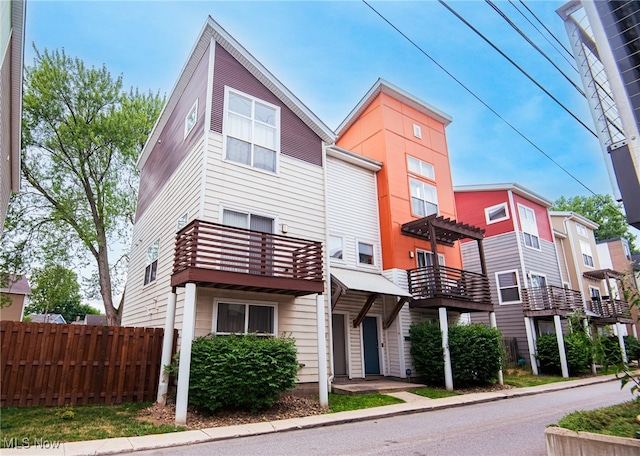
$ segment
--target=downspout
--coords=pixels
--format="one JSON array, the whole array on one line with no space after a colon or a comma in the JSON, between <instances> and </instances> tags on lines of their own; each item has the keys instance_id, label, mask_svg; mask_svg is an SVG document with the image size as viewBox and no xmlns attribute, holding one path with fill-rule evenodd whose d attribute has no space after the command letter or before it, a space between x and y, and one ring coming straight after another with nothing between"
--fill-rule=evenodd
<instances>
[{"instance_id":1,"label":"downspout","mask_svg":"<svg viewBox=\"0 0 640 456\"><path fill-rule=\"evenodd\" d=\"M328 305L328 319L329 341L329 354L330 374L327 379L327 385L328 391L331 391L331 384L333 384L335 368L334 363L333 340L332 313L332 308L331 304L332 300L331 279L330 270L331 272L331 264L328 249L325 249L324 255L326 267L325 266L327 281L326 287L327 291L326 293ZM329 246L329 231L328 200L328 166L326 149L327 145L323 141L322 154L323 166L324 188L325 236L325 246Z\"/></svg>"}]
</instances>

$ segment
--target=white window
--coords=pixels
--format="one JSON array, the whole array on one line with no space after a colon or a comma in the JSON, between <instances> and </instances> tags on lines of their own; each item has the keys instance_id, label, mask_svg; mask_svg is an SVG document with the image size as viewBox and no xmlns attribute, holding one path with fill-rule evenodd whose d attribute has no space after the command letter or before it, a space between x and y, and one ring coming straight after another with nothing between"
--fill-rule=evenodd
<instances>
[{"instance_id":1,"label":"white window","mask_svg":"<svg viewBox=\"0 0 640 456\"><path fill-rule=\"evenodd\" d=\"M177 231L179 231L187 225L188 219L188 213L185 212L178 220L177 223Z\"/></svg>"},{"instance_id":2,"label":"white window","mask_svg":"<svg viewBox=\"0 0 640 456\"><path fill-rule=\"evenodd\" d=\"M505 271L496 273L496 281L498 292L499 300L499 304L516 303L521 301L520 294L519 279L517 270L510 271Z\"/></svg>"},{"instance_id":3,"label":"white window","mask_svg":"<svg viewBox=\"0 0 640 456\"><path fill-rule=\"evenodd\" d=\"M363 242L358 242L357 245L358 250L357 253L358 263L364 265L375 265L374 246L375 245Z\"/></svg>"},{"instance_id":4,"label":"white window","mask_svg":"<svg viewBox=\"0 0 640 456\"><path fill-rule=\"evenodd\" d=\"M216 301L214 307L214 316L212 329L214 333L223 335L230 334L242 334L255 333L259 335L276 335L276 308L275 304L269 303L262 303L244 302L227 299L224 300Z\"/></svg>"},{"instance_id":5,"label":"white window","mask_svg":"<svg viewBox=\"0 0 640 456\"><path fill-rule=\"evenodd\" d=\"M229 234L229 238L222 245L223 252L222 259L223 269L229 271L254 274L268 275L273 274L275 257L273 238L268 235L273 234L275 222L273 218L255 214L227 209L223 209L222 220L223 224L231 227L248 229L252 232L237 232Z\"/></svg>"},{"instance_id":6,"label":"white window","mask_svg":"<svg viewBox=\"0 0 640 456\"><path fill-rule=\"evenodd\" d=\"M339 260L343 260L343 238L339 236L329 235L329 252L330 258Z\"/></svg>"},{"instance_id":7,"label":"white window","mask_svg":"<svg viewBox=\"0 0 640 456\"><path fill-rule=\"evenodd\" d=\"M184 138L186 138L194 127L197 121L198 107L198 100L196 100L186 117L185 120Z\"/></svg>"},{"instance_id":8,"label":"white window","mask_svg":"<svg viewBox=\"0 0 640 456\"><path fill-rule=\"evenodd\" d=\"M146 264L144 281L144 285L154 282L156 280L157 270L158 257L159 253L159 244L160 240L158 239L147 248Z\"/></svg>"},{"instance_id":9,"label":"white window","mask_svg":"<svg viewBox=\"0 0 640 456\"><path fill-rule=\"evenodd\" d=\"M435 180L435 173L434 166L430 164L415 158L411 156L407 156L408 166L409 172L420 175L429 179Z\"/></svg>"},{"instance_id":10,"label":"white window","mask_svg":"<svg viewBox=\"0 0 640 456\"><path fill-rule=\"evenodd\" d=\"M547 284L546 276L540 274L534 273L530 273L530 277L531 287L534 288L542 288L546 286Z\"/></svg>"},{"instance_id":11,"label":"white window","mask_svg":"<svg viewBox=\"0 0 640 456\"><path fill-rule=\"evenodd\" d=\"M419 268L421 268L433 266L434 262L433 261L433 253L428 251L418 250L416 252L417 264ZM445 259L444 255L439 253L438 255L439 265L441 266L445 266Z\"/></svg>"},{"instance_id":12,"label":"white window","mask_svg":"<svg viewBox=\"0 0 640 456\"><path fill-rule=\"evenodd\" d=\"M226 159L231 161L267 171L276 172L280 143L280 108L245 94L234 91L227 87L225 94L225 135Z\"/></svg>"},{"instance_id":13,"label":"white window","mask_svg":"<svg viewBox=\"0 0 640 456\"><path fill-rule=\"evenodd\" d=\"M578 234L583 237L588 238L588 232L586 226L583 225L583 224L576 222L576 229Z\"/></svg>"},{"instance_id":14,"label":"white window","mask_svg":"<svg viewBox=\"0 0 640 456\"><path fill-rule=\"evenodd\" d=\"M421 126L416 124L413 124L413 131L414 137L421 139L422 137Z\"/></svg>"},{"instance_id":15,"label":"white window","mask_svg":"<svg viewBox=\"0 0 640 456\"><path fill-rule=\"evenodd\" d=\"M590 244L581 240L580 241L580 246L584 265L593 268L594 266L594 261L592 252Z\"/></svg>"},{"instance_id":16,"label":"white window","mask_svg":"<svg viewBox=\"0 0 640 456\"><path fill-rule=\"evenodd\" d=\"M601 298L601 293L599 288L595 287L589 286L589 290L591 299L594 300L599 301Z\"/></svg>"},{"instance_id":17,"label":"white window","mask_svg":"<svg viewBox=\"0 0 640 456\"><path fill-rule=\"evenodd\" d=\"M414 179L410 179L411 193L411 204L413 213L420 216L426 216L438 213L438 208L437 191L435 186Z\"/></svg>"},{"instance_id":18,"label":"white window","mask_svg":"<svg viewBox=\"0 0 640 456\"><path fill-rule=\"evenodd\" d=\"M486 223L490 224L509 219L509 214L507 204L508 203L504 202L487 208L485 208L485 213Z\"/></svg>"},{"instance_id":19,"label":"white window","mask_svg":"<svg viewBox=\"0 0 640 456\"><path fill-rule=\"evenodd\" d=\"M540 250L540 248L538 229L536 221L535 212L530 208L522 205L518 205L518 208L520 216L521 228L523 233L525 245L528 247Z\"/></svg>"}]
</instances>

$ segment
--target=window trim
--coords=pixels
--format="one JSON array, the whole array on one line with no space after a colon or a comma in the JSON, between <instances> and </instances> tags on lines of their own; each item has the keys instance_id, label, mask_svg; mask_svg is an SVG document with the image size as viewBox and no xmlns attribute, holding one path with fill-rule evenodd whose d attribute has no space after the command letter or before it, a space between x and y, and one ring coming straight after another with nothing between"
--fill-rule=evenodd
<instances>
[{"instance_id":1,"label":"window trim","mask_svg":"<svg viewBox=\"0 0 640 456\"><path fill-rule=\"evenodd\" d=\"M178 232L183 228L189 223L188 212L185 212L184 214L179 217L176 223L176 232Z\"/></svg>"},{"instance_id":2,"label":"window trim","mask_svg":"<svg viewBox=\"0 0 640 456\"><path fill-rule=\"evenodd\" d=\"M198 117L198 98L197 98L185 117L184 139L186 139L189 135L194 129L197 123ZM194 116L193 122L190 126L189 121L193 114L193 118Z\"/></svg>"},{"instance_id":3,"label":"window trim","mask_svg":"<svg viewBox=\"0 0 640 456\"><path fill-rule=\"evenodd\" d=\"M505 305L518 304L522 303L522 289L521 287L519 269L513 269L511 270L506 270L495 272L495 281L498 299L499 305ZM499 279L499 275L509 274L514 272L516 279L516 285L518 292L519 299L512 301L503 301L501 291L503 288L500 287ZM506 288L513 288L513 286L509 287L503 287Z\"/></svg>"},{"instance_id":4,"label":"window trim","mask_svg":"<svg viewBox=\"0 0 640 456\"><path fill-rule=\"evenodd\" d=\"M523 235L524 247L534 250L541 251L541 245L539 232L537 224L537 218L534 209L524 205L518 202L518 207L520 226L520 230ZM522 212L524 210L528 210L533 214L535 229L535 233L527 231L525 231L523 220L526 220ZM537 240L538 247L527 245L525 234L531 237L535 237ZM526 223L529 225L529 222Z\"/></svg>"},{"instance_id":5,"label":"window trim","mask_svg":"<svg viewBox=\"0 0 640 456\"><path fill-rule=\"evenodd\" d=\"M418 158L407 153L407 169L408 173L417 176L427 179L433 182L437 181L436 180L435 169L434 165ZM410 159L416 160L418 162L420 170L416 171L412 170L410 166ZM431 174L426 174L422 172L423 165L431 169Z\"/></svg>"},{"instance_id":6,"label":"window trim","mask_svg":"<svg viewBox=\"0 0 640 456\"><path fill-rule=\"evenodd\" d=\"M548 284L547 275L533 271L532 272L530 269L528 278L531 283L531 287L533 288L533 280L532 278L533 276L540 277L544 278L545 286L544 284L545 287L549 285Z\"/></svg>"},{"instance_id":7,"label":"window trim","mask_svg":"<svg viewBox=\"0 0 640 456\"><path fill-rule=\"evenodd\" d=\"M160 245L160 238L158 238L148 245L145 260L145 267L143 281L143 287L145 287L155 283L157 279L158 262ZM149 256L149 250L154 246L156 246L155 251L155 258L150 261ZM153 273L154 269L154 262L155 264L155 273ZM153 275L153 279L151 279L151 275ZM147 271L149 268L149 274Z\"/></svg>"},{"instance_id":8,"label":"window trim","mask_svg":"<svg viewBox=\"0 0 640 456\"><path fill-rule=\"evenodd\" d=\"M509 207L507 202L503 202L498 204L488 207L484 209L485 214L485 218L487 225L491 224L496 223L510 219ZM505 210L505 216L503 217L497 218L493 220L490 219L490 212L497 210L503 206Z\"/></svg>"},{"instance_id":9,"label":"window trim","mask_svg":"<svg viewBox=\"0 0 640 456\"><path fill-rule=\"evenodd\" d=\"M440 208L438 198L437 187L429 183L413 177L409 177L409 199L410 207L412 215L420 218L435 214L438 215ZM414 198L412 190L412 182L415 182L421 185L426 185L434 188L435 190L436 199L435 203L427 200L419 200L423 202L426 202L437 207L435 213L426 213L426 210L424 215L414 212L414 208L413 201Z\"/></svg>"},{"instance_id":10,"label":"window trim","mask_svg":"<svg viewBox=\"0 0 640 456\"><path fill-rule=\"evenodd\" d=\"M422 131L421 126L415 123L413 123L413 133L414 137L419 138L417 139L422 139Z\"/></svg>"},{"instance_id":11,"label":"window trim","mask_svg":"<svg viewBox=\"0 0 640 456\"><path fill-rule=\"evenodd\" d=\"M281 136L282 132L281 119L281 107L272 103L226 85L224 88L223 113L223 139L222 143L223 147L223 161L249 169L270 174L279 175L279 169L281 150ZM275 141L275 162L273 171L266 169L257 167L253 165L254 153L254 141L250 142L251 148L251 158L252 164L246 164L227 158L228 128L228 113L229 93L233 93L239 96L252 100L252 133L255 120L254 115L256 102L272 108L276 111L275 130L276 130Z\"/></svg>"},{"instance_id":12,"label":"window trim","mask_svg":"<svg viewBox=\"0 0 640 456\"><path fill-rule=\"evenodd\" d=\"M217 332L218 317L218 306L220 303L227 304L245 305L245 322L243 335L252 334L247 332L248 326L249 313L248 310L249 306L270 307L274 309L273 333L256 333L260 336L271 336L276 337L278 333L278 302L272 301L260 301L231 298L214 298L211 331L213 334L220 335L240 334L238 333Z\"/></svg>"},{"instance_id":13,"label":"window trim","mask_svg":"<svg viewBox=\"0 0 640 456\"><path fill-rule=\"evenodd\" d=\"M581 254L584 266L591 269L595 269L595 260L594 256L593 251L591 248L591 246L588 242L581 240L579 240ZM588 264L585 260L585 256L591 259L592 264ZM588 255L585 251L585 246L587 251L588 249Z\"/></svg>"},{"instance_id":14,"label":"window trim","mask_svg":"<svg viewBox=\"0 0 640 456\"><path fill-rule=\"evenodd\" d=\"M346 259L345 258L345 240L344 236L332 234L329 234L328 238L327 253L329 256L330 261L344 263ZM331 255L331 244L330 242L331 238L339 239L341 244L341 258L336 258Z\"/></svg>"},{"instance_id":15,"label":"window trim","mask_svg":"<svg viewBox=\"0 0 640 456\"><path fill-rule=\"evenodd\" d=\"M368 268L377 268L377 255L376 253L377 247L376 243L364 241L362 240L356 239L355 245L356 261L357 265ZM372 258L373 264L363 263L360 260L360 244L369 245L372 247Z\"/></svg>"},{"instance_id":16,"label":"window trim","mask_svg":"<svg viewBox=\"0 0 640 456\"><path fill-rule=\"evenodd\" d=\"M576 230L577 234L582 237L587 238L589 238L588 234L588 230L586 226L581 223L577 222L575 222Z\"/></svg>"}]
</instances>

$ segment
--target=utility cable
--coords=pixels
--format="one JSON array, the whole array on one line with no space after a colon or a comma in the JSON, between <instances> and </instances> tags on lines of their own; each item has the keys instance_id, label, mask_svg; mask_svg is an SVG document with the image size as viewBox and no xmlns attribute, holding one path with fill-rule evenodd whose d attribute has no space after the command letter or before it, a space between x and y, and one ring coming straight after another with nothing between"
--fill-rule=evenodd
<instances>
[{"instance_id":1,"label":"utility cable","mask_svg":"<svg viewBox=\"0 0 640 456\"><path fill-rule=\"evenodd\" d=\"M452 8L443 0L437 0L441 4L472 30L488 44L508 61L526 77L561 107L587 130L596 137L598 136L592 129L575 114L570 110L559 100L545 88L513 60L487 38L484 35Z\"/></svg>"},{"instance_id":2,"label":"utility cable","mask_svg":"<svg viewBox=\"0 0 640 456\"><path fill-rule=\"evenodd\" d=\"M513 7L542 37L549 45L553 47L556 52L563 57L566 62L578 73L575 60L572 55L562 43L560 43L563 51L566 53L564 53L550 40L547 37L520 9L513 0L509 0L509 2ZM551 34L557 42L559 40L554 36L544 24L542 24L550 35Z\"/></svg>"},{"instance_id":3,"label":"utility cable","mask_svg":"<svg viewBox=\"0 0 640 456\"><path fill-rule=\"evenodd\" d=\"M569 83L584 97L586 96L584 90L576 83L538 46L497 6L497 5L490 0L485 0L487 4L493 8L496 13L502 17L511 27L541 55L559 72L560 72Z\"/></svg>"},{"instance_id":4,"label":"utility cable","mask_svg":"<svg viewBox=\"0 0 640 456\"><path fill-rule=\"evenodd\" d=\"M523 0L519 0L522 5L544 28L565 51L569 56L573 57L573 53L568 49L564 43L559 40L556 36L538 17L524 2Z\"/></svg>"},{"instance_id":5,"label":"utility cable","mask_svg":"<svg viewBox=\"0 0 640 456\"><path fill-rule=\"evenodd\" d=\"M597 194L593 191L569 171L551 157L512 124L502 116L449 71L391 22L383 15L365 0L361 1L367 6L406 40L416 48L421 53L450 77L466 91L479 102L514 131L518 135L548 159L570 177L583 187L594 196Z\"/></svg>"}]
</instances>

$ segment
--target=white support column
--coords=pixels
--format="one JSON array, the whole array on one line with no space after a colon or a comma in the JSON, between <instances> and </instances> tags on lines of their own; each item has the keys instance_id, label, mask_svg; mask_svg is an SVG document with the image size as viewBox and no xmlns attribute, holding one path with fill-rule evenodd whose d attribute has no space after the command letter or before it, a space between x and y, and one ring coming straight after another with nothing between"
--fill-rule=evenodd
<instances>
[{"instance_id":1,"label":"white support column","mask_svg":"<svg viewBox=\"0 0 640 456\"><path fill-rule=\"evenodd\" d=\"M620 322L616 322L616 330L618 337L621 352L623 363L627 365L628 361L623 335L623 326Z\"/></svg>"},{"instance_id":2,"label":"white support column","mask_svg":"<svg viewBox=\"0 0 640 456\"><path fill-rule=\"evenodd\" d=\"M585 333L586 333L590 340L593 340L593 336L589 327L589 324L587 319L585 318L583 321L584 329ZM595 361L595 352L592 356L592 362L591 364L592 372L595 376L597 373L597 369Z\"/></svg>"},{"instance_id":3,"label":"white support column","mask_svg":"<svg viewBox=\"0 0 640 456\"><path fill-rule=\"evenodd\" d=\"M533 374L537 376L539 373L537 364L536 353L536 348L535 332L533 327L533 323L529 317L524 317L525 324L525 328L527 339L528 347L530 355L530 362Z\"/></svg>"},{"instance_id":4,"label":"white support column","mask_svg":"<svg viewBox=\"0 0 640 456\"><path fill-rule=\"evenodd\" d=\"M327 347L325 323L325 302L324 295L319 294L316 296L317 318L317 340L318 362L318 375L319 397L319 402L322 407L328 407L328 394L327 359Z\"/></svg>"},{"instance_id":5,"label":"white support column","mask_svg":"<svg viewBox=\"0 0 640 456\"><path fill-rule=\"evenodd\" d=\"M495 312L489 312L490 326L492 328L497 328L497 322ZM498 382L500 385L504 385L503 371L501 367L498 373Z\"/></svg>"},{"instance_id":6,"label":"white support column","mask_svg":"<svg viewBox=\"0 0 640 456\"><path fill-rule=\"evenodd\" d=\"M636 323L632 324L632 330L634 338L638 339L638 334L636 324L634 324Z\"/></svg>"},{"instance_id":7,"label":"white support column","mask_svg":"<svg viewBox=\"0 0 640 456\"><path fill-rule=\"evenodd\" d=\"M444 355L444 366L445 382L445 386L448 391L453 391L453 381L451 361L449 346L448 341L448 327L447 310L444 306L439 309L439 314L440 326L442 334L442 344Z\"/></svg>"},{"instance_id":8,"label":"white support column","mask_svg":"<svg viewBox=\"0 0 640 456\"><path fill-rule=\"evenodd\" d=\"M188 397L192 342L194 338L195 326L196 285L188 282L185 286L185 298L183 320L180 349L177 392L176 399L176 410L175 425L185 425L187 416Z\"/></svg>"},{"instance_id":9,"label":"white support column","mask_svg":"<svg viewBox=\"0 0 640 456\"><path fill-rule=\"evenodd\" d=\"M554 324L555 328L558 347L560 358L562 375L565 379L569 377L568 367L566 358L566 354L564 344L564 339L563 337L561 320L559 315L554 315Z\"/></svg>"},{"instance_id":10,"label":"white support column","mask_svg":"<svg viewBox=\"0 0 640 456\"><path fill-rule=\"evenodd\" d=\"M161 370L159 380L157 399L157 404L164 406L166 403L166 398L168 390L169 376L168 374L164 373L164 367L171 364L171 356L172 350L175 318L176 300L175 288L167 295L167 303L163 341L163 345L161 359Z\"/></svg>"}]
</instances>

